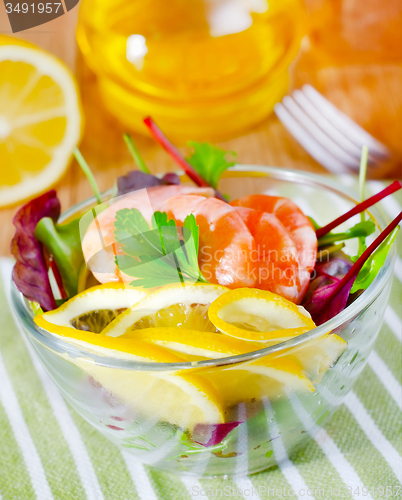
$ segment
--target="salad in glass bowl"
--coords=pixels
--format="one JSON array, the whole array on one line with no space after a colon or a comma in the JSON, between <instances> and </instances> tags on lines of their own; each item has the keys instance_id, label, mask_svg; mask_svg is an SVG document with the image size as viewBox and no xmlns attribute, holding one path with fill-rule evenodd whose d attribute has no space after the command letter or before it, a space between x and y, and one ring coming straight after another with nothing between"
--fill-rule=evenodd
<instances>
[{"instance_id":1,"label":"salad in glass bowl","mask_svg":"<svg viewBox=\"0 0 402 500\"><path fill-rule=\"evenodd\" d=\"M58 196L53 190L24 205L15 216L16 233L11 246L16 262L13 272L13 303L18 318L41 361L69 403L91 424L121 448L129 451L144 463L170 471L208 476L253 473L273 466L303 443L338 407L364 367L382 322L390 289L395 252L392 246L402 214L387 226L373 205L402 187L397 180L382 192L358 204L347 189L324 177L276 168L234 165L226 152L208 144L191 143L195 151L186 161L150 118L145 121L156 138L186 172L152 176L129 137L125 137L139 169L119 178L115 186L101 196L80 152L75 153L94 187L96 196L61 215Z\"/></svg>"}]
</instances>

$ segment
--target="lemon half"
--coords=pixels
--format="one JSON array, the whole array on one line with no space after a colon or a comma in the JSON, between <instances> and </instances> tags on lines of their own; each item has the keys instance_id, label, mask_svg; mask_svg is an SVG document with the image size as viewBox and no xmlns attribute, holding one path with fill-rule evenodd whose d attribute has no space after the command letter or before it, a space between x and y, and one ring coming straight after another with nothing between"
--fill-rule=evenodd
<instances>
[{"instance_id":1,"label":"lemon half","mask_svg":"<svg viewBox=\"0 0 402 500\"><path fill-rule=\"evenodd\" d=\"M17 39L0 35L0 207L17 203L44 191L59 180L67 168L73 151L80 139L82 127L81 108L75 81L71 72L59 59L32 45Z\"/></svg>"}]
</instances>

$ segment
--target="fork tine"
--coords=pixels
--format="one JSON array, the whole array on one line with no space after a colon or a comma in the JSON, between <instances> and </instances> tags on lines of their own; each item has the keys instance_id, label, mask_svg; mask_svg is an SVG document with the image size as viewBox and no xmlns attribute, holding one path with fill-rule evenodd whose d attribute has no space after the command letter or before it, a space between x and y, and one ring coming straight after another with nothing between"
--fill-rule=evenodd
<instances>
[{"instance_id":1,"label":"fork tine","mask_svg":"<svg viewBox=\"0 0 402 500\"><path fill-rule=\"evenodd\" d=\"M301 90L295 90L292 95L294 99L303 110L317 125L343 149L356 159L360 160L361 152L361 148L355 144L340 130L335 127L314 105L305 95Z\"/></svg>"},{"instance_id":2,"label":"fork tine","mask_svg":"<svg viewBox=\"0 0 402 500\"><path fill-rule=\"evenodd\" d=\"M325 168L329 171L336 174L349 172L346 166L330 153L314 138L299 124L283 104L277 103L274 107L274 111L281 122L290 133L314 159Z\"/></svg>"},{"instance_id":3,"label":"fork tine","mask_svg":"<svg viewBox=\"0 0 402 500\"><path fill-rule=\"evenodd\" d=\"M359 161L344 150L330 137L325 134L321 129L298 105L291 96L285 96L282 102L284 106L303 127L327 150L342 163L350 168L357 169L359 166Z\"/></svg>"},{"instance_id":4,"label":"fork tine","mask_svg":"<svg viewBox=\"0 0 402 500\"><path fill-rule=\"evenodd\" d=\"M389 159L390 155L390 151L385 146L338 109L310 85L307 84L302 87L302 91L312 104L337 128L345 133L351 141L352 141L361 149L364 144L368 147L371 154L381 160Z\"/></svg>"}]
</instances>

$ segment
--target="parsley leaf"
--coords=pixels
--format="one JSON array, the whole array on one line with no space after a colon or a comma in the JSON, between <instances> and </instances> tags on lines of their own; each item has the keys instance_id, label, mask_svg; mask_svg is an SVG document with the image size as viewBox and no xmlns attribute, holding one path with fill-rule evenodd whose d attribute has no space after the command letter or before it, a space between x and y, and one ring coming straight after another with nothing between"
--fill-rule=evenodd
<instances>
[{"instance_id":1,"label":"parsley leaf","mask_svg":"<svg viewBox=\"0 0 402 500\"><path fill-rule=\"evenodd\" d=\"M234 157L237 155L233 152L227 152L220 148L208 143L188 142L188 145L194 148L194 152L187 160L190 164L203 178L206 182L216 189L220 178L223 172L228 168L235 165ZM227 159L227 155L231 155L233 159Z\"/></svg>"},{"instance_id":2,"label":"parsley leaf","mask_svg":"<svg viewBox=\"0 0 402 500\"><path fill-rule=\"evenodd\" d=\"M169 220L167 214L163 212L154 212L151 228L138 209L123 209L116 212L115 229L115 240L121 247L123 254L115 257L117 267L124 273L138 279L132 284L149 288L180 282L184 283L207 282L202 276L198 264L199 230L194 215L189 215L184 221L183 227L178 227L173 219Z\"/></svg>"}]
</instances>

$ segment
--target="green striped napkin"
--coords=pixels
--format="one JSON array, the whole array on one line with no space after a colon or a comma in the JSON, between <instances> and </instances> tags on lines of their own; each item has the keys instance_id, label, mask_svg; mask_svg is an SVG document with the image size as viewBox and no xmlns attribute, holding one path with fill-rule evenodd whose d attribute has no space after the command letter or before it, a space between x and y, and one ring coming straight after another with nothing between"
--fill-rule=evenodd
<instances>
[{"instance_id":1,"label":"green striped napkin","mask_svg":"<svg viewBox=\"0 0 402 500\"><path fill-rule=\"evenodd\" d=\"M319 430L304 449L289 458L279 444L275 452L282 458L281 465L256 475L236 478L198 479L175 476L142 465L103 437L76 413L63 399L19 331L9 306L9 288L12 260L0 258L0 302L2 306L0 318L0 500L52 500L104 500L178 500L202 498L278 498L284 496L303 499L340 497L361 499L402 498L402 239L399 235L397 260L393 288L383 327L366 367L352 391L327 425ZM401 196L383 202L382 207L388 220L402 209ZM378 191L383 187L380 183L370 183L371 191ZM352 178L344 178L344 182L350 183Z\"/></svg>"}]
</instances>

